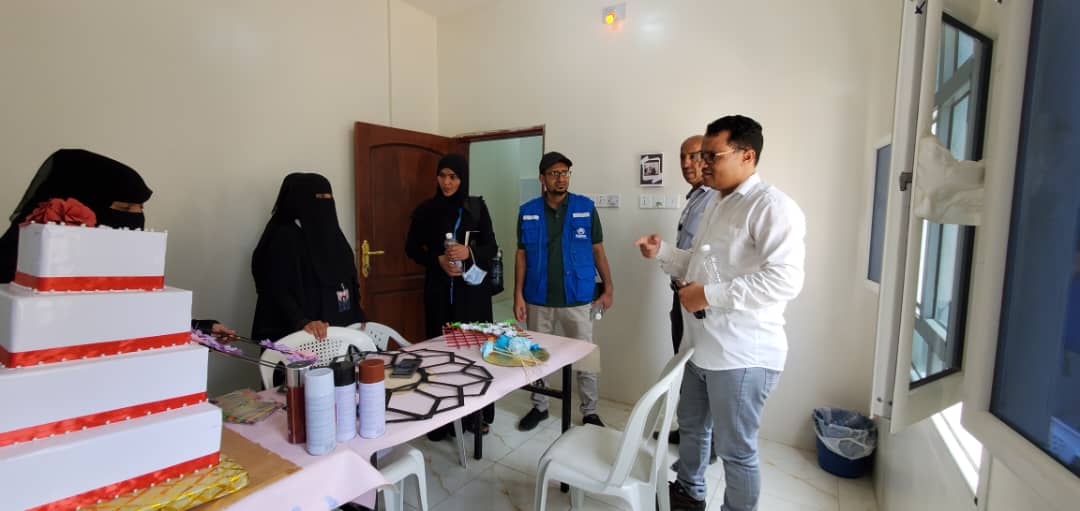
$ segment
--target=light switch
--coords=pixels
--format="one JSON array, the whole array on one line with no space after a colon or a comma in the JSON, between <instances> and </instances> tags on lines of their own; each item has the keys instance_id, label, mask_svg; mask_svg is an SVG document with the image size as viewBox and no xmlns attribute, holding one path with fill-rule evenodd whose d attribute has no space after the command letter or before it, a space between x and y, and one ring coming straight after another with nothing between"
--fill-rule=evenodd
<instances>
[{"instance_id":1,"label":"light switch","mask_svg":"<svg viewBox=\"0 0 1080 511\"><path fill-rule=\"evenodd\" d=\"M642 194L639 198L639 209L653 209L653 196L646 194Z\"/></svg>"}]
</instances>

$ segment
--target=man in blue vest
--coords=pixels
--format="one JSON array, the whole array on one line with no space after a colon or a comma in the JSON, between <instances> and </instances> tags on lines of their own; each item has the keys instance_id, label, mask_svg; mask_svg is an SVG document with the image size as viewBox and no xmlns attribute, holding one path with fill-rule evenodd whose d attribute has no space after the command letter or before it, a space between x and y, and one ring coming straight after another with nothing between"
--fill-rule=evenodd
<instances>
[{"instance_id":1,"label":"man in blue vest","mask_svg":"<svg viewBox=\"0 0 1080 511\"><path fill-rule=\"evenodd\" d=\"M592 318L590 313L593 305L605 311L613 305L613 286L609 267L602 243L602 228L593 201L584 196L569 193L571 159L557 152L550 152L542 156L539 167L543 195L520 206L518 222L518 249L516 253L514 314L518 321L525 321L528 329L592 342ZM598 397L598 376L596 372L577 371L583 423L604 426L596 412ZM532 394L533 407L520 421L518 427L524 431L530 430L549 417L547 396ZM594 302L597 273L603 282L603 292Z\"/></svg>"}]
</instances>

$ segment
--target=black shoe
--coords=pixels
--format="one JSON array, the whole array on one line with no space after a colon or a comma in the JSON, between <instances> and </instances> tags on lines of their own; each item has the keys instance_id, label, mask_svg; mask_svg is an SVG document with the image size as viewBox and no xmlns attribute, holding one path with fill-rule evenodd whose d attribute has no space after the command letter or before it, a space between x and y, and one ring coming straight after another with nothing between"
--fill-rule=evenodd
<instances>
[{"instance_id":1,"label":"black shoe","mask_svg":"<svg viewBox=\"0 0 1080 511\"><path fill-rule=\"evenodd\" d=\"M606 427L597 414L588 414L583 417L582 422L583 425L591 424L602 428Z\"/></svg>"},{"instance_id":2,"label":"black shoe","mask_svg":"<svg viewBox=\"0 0 1080 511\"><path fill-rule=\"evenodd\" d=\"M706 508L706 502L703 500L698 500L689 495L679 482L670 482L668 486L670 506L672 511L704 511Z\"/></svg>"},{"instance_id":3,"label":"black shoe","mask_svg":"<svg viewBox=\"0 0 1080 511\"><path fill-rule=\"evenodd\" d=\"M540 422L549 418L549 413L547 410L541 411L534 407L518 422L518 429L522 431L529 431L535 428Z\"/></svg>"},{"instance_id":4,"label":"black shoe","mask_svg":"<svg viewBox=\"0 0 1080 511\"><path fill-rule=\"evenodd\" d=\"M668 439L668 443L676 445L680 443L680 435L679 430L673 430L669 432ZM653 432L653 439L659 439L659 432Z\"/></svg>"}]
</instances>

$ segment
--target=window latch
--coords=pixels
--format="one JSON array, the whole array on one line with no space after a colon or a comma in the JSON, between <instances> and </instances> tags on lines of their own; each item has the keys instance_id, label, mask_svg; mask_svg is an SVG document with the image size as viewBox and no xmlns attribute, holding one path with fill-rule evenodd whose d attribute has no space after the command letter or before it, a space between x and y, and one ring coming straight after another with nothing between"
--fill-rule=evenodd
<instances>
[{"instance_id":1,"label":"window latch","mask_svg":"<svg viewBox=\"0 0 1080 511\"><path fill-rule=\"evenodd\" d=\"M902 172L899 177L899 188L901 192L907 191L912 183L913 179L913 173L909 171L907 172Z\"/></svg>"}]
</instances>

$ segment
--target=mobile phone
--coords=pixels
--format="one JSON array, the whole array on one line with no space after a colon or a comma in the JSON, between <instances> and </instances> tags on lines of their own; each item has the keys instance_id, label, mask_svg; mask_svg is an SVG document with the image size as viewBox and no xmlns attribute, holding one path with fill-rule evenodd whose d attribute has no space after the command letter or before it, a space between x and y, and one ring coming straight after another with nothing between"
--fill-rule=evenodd
<instances>
[{"instance_id":1,"label":"mobile phone","mask_svg":"<svg viewBox=\"0 0 1080 511\"><path fill-rule=\"evenodd\" d=\"M401 360L394 364L390 377L394 378L408 378L412 376L419 367L421 363L421 359L417 358L406 358L408 359Z\"/></svg>"}]
</instances>

